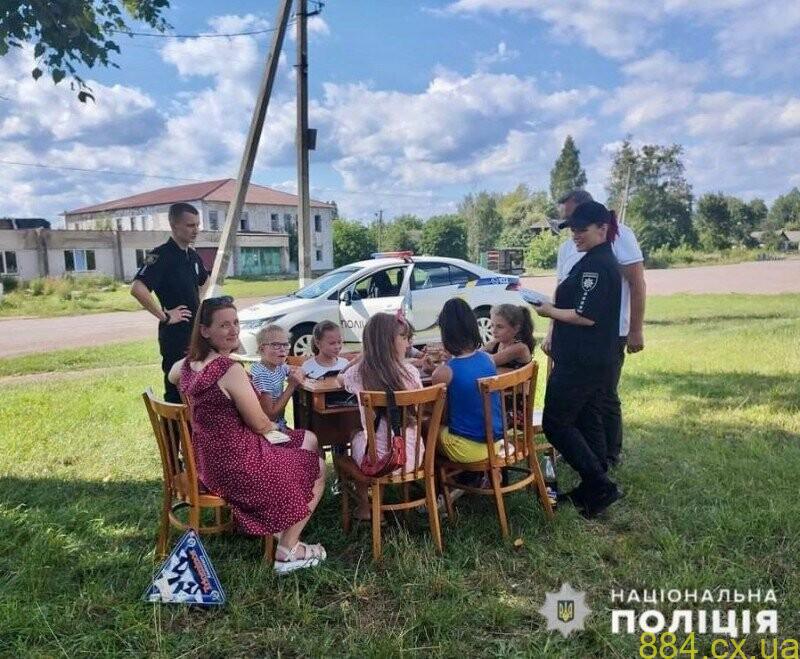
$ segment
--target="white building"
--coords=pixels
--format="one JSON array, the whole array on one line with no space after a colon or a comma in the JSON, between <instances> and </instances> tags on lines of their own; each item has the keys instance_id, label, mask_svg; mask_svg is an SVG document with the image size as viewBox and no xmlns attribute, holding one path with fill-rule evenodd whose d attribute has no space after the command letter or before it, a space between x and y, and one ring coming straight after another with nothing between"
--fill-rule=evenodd
<instances>
[{"instance_id":1,"label":"white building","mask_svg":"<svg viewBox=\"0 0 800 659\"><path fill-rule=\"evenodd\" d=\"M164 188L65 212L66 229L117 232L121 233L117 271L122 270L122 278L129 279L142 257L141 252L163 242L156 233L169 231L168 210L171 204L181 202L192 203L199 210L201 234L195 246L209 269L213 263L220 230L224 222L228 207L233 198L235 179L218 180ZM296 227L298 196L251 183L247 193L237 229L230 273L245 276L261 276L290 272L289 238L289 231ZM326 271L333 268L332 222L336 215L336 204L311 200L310 218L311 228L311 270ZM99 266L95 254L95 267L99 273L107 269ZM68 256L64 266L69 267ZM131 232L139 235L135 239Z\"/></svg>"}]
</instances>

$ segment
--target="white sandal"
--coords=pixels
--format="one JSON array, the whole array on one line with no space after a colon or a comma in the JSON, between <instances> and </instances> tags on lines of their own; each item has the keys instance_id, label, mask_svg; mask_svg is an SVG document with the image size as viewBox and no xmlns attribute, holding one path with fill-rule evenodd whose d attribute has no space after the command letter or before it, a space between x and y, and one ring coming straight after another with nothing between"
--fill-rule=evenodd
<instances>
[{"instance_id":1,"label":"white sandal","mask_svg":"<svg viewBox=\"0 0 800 659\"><path fill-rule=\"evenodd\" d=\"M302 542L297 542L293 548L289 549L279 544L276 549L276 555L274 563L274 571L278 574L287 574L296 570L317 566L326 559L327 554L324 548L321 544L310 545ZM296 558L296 551L302 546L304 550L304 558ZM279 560L276 556L282 550L285 554L285 560Z\"/></svg>"}]
</instances>

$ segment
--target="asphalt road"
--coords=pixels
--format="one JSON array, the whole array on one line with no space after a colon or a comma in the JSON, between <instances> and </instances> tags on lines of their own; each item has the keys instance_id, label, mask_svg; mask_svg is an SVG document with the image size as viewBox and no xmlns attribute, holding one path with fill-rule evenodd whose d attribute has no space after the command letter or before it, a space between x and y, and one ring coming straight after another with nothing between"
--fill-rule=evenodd
<instances>
[{"instance_id":1,"label":"asphalt road","mask_svg":"<svg viewBox=\"0 0 800 659\"><path fill-rule=\"evenodd\" d=\"M147 311L135 312L120 312L51 318L21 319L0 319L0 358L67 348L90 346L152 338L155 342L157 327L156 321ZM752 262L730 265L662 270L648 270L646 274L648 295L667 295L677 293L739 293L762 294L790 292L800 293L800 258L782 261ZM524 286L551 296L555 288L555 277L532 277L523 279ZM240 308L255 303L257 299L243 299L239 302Z\"/></svg>"}]
</instances>

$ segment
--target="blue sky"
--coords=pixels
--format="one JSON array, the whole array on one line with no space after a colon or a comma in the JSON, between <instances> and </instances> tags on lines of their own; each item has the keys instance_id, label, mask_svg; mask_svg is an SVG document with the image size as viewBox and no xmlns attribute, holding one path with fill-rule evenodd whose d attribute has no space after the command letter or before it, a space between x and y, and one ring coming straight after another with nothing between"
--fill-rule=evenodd
<instances>
[{"instance_id":1,"label":"blue sky","mask_svg":"<svg viewBox=\"0 0 800 659\"><path fill-rule=\"evenodd\" d=\"M330 0L310 29L311 125L319 129L318 150L311 155L312 196L336 200L343 215L369 221L380 208L390 217L407 211L426 216L454 210L464 194L481 190L508 191L521 182L545 190L551 168L567 133L576 139L592 192L602 198L612 152L627 134L637 143L683 143L687 173L696 193L718 191L771 200L800 182L800 70L793 64L799 57L800 4L795 0L614 0ZM0 59L0 160L132 173L128 176L4 165L0 185L0 215L56 216L63 210L180 182L174 179L210 179L235 175L269 38L265 35L211 39L120 38L119 69L88 71L98 102L82 107L65 86L30 80L31 49ZM253 181L294 191L294 41L288 39ZM165 15L177 34L228 33L271 27L278 2L177 0Z\"/></svg>"}]
</instances>

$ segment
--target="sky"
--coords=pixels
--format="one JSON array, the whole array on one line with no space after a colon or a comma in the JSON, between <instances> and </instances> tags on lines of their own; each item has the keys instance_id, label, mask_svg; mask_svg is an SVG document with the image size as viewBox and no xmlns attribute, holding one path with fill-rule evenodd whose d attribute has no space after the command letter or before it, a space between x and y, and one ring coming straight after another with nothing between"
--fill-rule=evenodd
<instances>
[{"instance_id":1,"label":"sky","mask_svg":"<svg viewBox=\"0 0 800 659\"><path fill-rule=\"evenodd\" d=\"M603 200L612 156L621 141L683 145L687 177L698 195L714 191L770 201L800 183L800 12L798 0L329 0L309 25L310 126L318 130L317 149L311 155L311 197L336 201L343 216L369 222L380 209L386 218L409 212L425 217L455 211L463 195L486 190L505 193L523 182L533 189L548 189L550 171L567 135L574 136L592 193ZM271 33L250 36L174 38L120 36L119 68L85 70L96 101L81 105L67 84L29 76L35 62L32 48L15 49L0 61L0 216L59 218L62 211L183 182L236 176ZM252 182L296 192L295 132L294 27L290 25ZM176 35L228 34L274 27L278 0L174 0L165 15ZM131 24L135 31L151 32L147 26Z\"/></svg>"}]
</instances>

